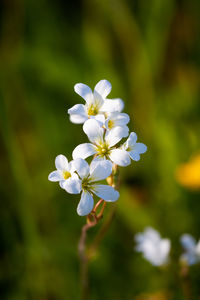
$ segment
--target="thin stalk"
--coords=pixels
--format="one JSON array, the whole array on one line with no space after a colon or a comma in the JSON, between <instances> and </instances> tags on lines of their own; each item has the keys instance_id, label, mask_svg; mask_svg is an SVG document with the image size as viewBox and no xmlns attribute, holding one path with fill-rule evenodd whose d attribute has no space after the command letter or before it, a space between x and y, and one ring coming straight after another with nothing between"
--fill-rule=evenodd
<instances>
[{"instance_id":1,"label":"thin stalk","mask_svg":"<svg viewBox=\"0 0 200 300\"><path fill-rule=\"evenodd\" d=\"M89 229L96 226L102 218L106 204L106 202L101 198L96 204L94 208L91 213L87 217L87 222L82 228L81 234L78 246L78 250L80 259L80 276L82 292L82 300L89 300L89 289L88 270L88 266L90 261L94 255L97 251L98 246L108 230L115 213L115 209L112 209L110 214L105 223L102 227L99 232L94 239L93 243L86 250L86 243L87 233ZM108 184L114 188L118 187L118 184L117 167L118 166L114 165L113 172L107 179ZM99 213L97 213L98 208L102 205Z\"/></svg>"}]
</instances>

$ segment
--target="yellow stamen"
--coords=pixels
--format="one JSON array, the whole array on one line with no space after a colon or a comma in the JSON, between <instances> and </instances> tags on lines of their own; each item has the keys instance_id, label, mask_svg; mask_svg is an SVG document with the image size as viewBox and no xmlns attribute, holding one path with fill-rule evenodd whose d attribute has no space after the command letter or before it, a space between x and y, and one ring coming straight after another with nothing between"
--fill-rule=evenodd
<instances>
[{"instance_id":1,"label":"yellow stamen","mask_svg":"<svg viewBox=\"0 0 200 300\"><path fill-rule=\"evenodd\" d=\"M93 187L92 189L92 184L94 183L91 182L92 178L84 178L82 181L82 189L88 191L92 191Z\"/></svg>"},{"instance_id":2,"label":"yellow stamen","mask_svg":"<svg viewBox=\"0 0 200 300\"><path fill-rule=\"evenodd\" d=\"M89 115L93 116L98 114L99 109L98 104L93 104L89 105L89 106L87 110L88 115L91 116Z\"/></svg>"},{"instance_id":3,"label":"yellow stamen","mask_svg":"<svg viewBox=\"0 0 200 300\"><path fill-rule=\"evenodd\" d=\"M114 127L114 121L110 120L108 122L108 128L111 129Z\"/></svg>"},{"instance_id":4,"label":"yellow stamen","mask_svg":"<svg viewBox=\"0 0 200 300\"><path fill-rule=\"evenodd\" d=\"M98 155L103 156L103 157L108 155L109 153L109 146L105 143L101 143L103 144L99 144L96 149L98 154Z\"/></svg>"},{"instance_id":5,"label":"yellow stamen","mask_svg":"<svg viewBox=\"0 0 200 300\"><path fill-rule=\"evenodd\" d=\"M71 177L71 173L67 171L63 171L63 176L65 180L66 180Z\"/></svg>"}]
</instances>

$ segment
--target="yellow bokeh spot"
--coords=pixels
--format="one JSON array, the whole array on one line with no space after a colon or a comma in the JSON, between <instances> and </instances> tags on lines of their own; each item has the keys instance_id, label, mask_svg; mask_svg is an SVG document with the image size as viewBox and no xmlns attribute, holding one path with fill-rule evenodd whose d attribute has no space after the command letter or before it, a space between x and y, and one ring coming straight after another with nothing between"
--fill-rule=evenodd
<instances>
[{"instance_id":1,"label":"yellow bokeh spot","mask_svg":"<svg viewBox=\"0 0 200 300\"><path fill-rule=\"evenodd\" d=\"M65 180L66 180L71 177L71 173L67 171L63 171L63 176Z\"/></svg>"},{"instance_id":2,"label":"yellow bokeh spot","mask_svg":"<svg viewBox=\"0 0 200 300\"><path fill-rule=\"evenodd\" d=\"M182 185L188 188L193 189L200 189L200 154L197 155L192 157L189 162L180 165L177 169L175 175L177 181Z\"/></svg>"}]
</instances>

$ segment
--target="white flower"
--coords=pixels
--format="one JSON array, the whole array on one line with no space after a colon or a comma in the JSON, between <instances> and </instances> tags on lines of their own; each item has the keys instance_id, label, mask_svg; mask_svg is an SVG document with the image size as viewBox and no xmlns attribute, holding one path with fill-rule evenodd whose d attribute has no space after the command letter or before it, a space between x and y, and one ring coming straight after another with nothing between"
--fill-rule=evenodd
<instances>
[{"instance_id":1,"label":"white flower","mask_svg":"<svg viewBox=\"0 0 200 300\"><path fill-rule=\"evenodd\" d=\"M147 150L147 146L145 144L141 143L137 143L137 137L136 133L132 132L131 131L130 135L127 140L122 146L122 149L126 150L131 158L131 159L135 161L139 161L140 159L140 154L145 153Z\"/></svg>"},{"instance_id":2,"label":"white flower","mask_svg":"<svg viewBox=\"0 0 200 300\"><path fill-rule=\"evenodd\" d=\"M184 247L185 252L181 255L180 259L183 263L184 262L189 265L192 265L196 263L200 262L200 239L197 244L196 240L189 234L183 234L181 237L181 242L183 249Z\"/></svg>"},{"instance_id":3,"label":"white flower","mask_svg":"<svg viewBox=\"0 0 200 300\"><path fill-rule=\"evenodd\" d=\"M93 92L86 84L79 83L74 86L75 92L81 96L86 102L86 105L81 104L77 104L68 110L70 117L71 122L79 124L84 123L87 119L98 115L99 114L103 114L106 112L112 112L116 111L121 112L124 106L123 101L119 98L110 100L106 98L110 92L112 87L109 81L105 80L100 80L96 85Z\"/></svg>"},{"instance_id":4,"label":"white flower","mask_svg":"<svg viewBox=\"0 0 200 300\"><path fill-rule=\"evenodd\" d=\"M104 129L100 126L99 122L93 119L85 121L83 128L84 131L87 135L91 143L86 143L78 145L74 150L72 154L73 159L80 158L84 159L92 155L96 154L99 159L109 159L116 164L120 166L125 166L129 165L131 161L128 153L123 149L115 149L115 145L124 137L128 136L128 127L118 127L120 126L115 127L111 130L105 133Z\"/></svg>"},{"instance_id":5,"label":"white flower","mask_svg":"<svg viewBox=\"0 0 200 300\"><path fill-rule=\"evenodd\" d=\"M95 194L104 200L109 202L113 202L117 200L119 196L119 192L112 187L108 185L103 185L96 182L107 178L111 174L112 170L112 163L109 161L93 162L89 165L84 159L79 158L74 161L74 166L80 178L81 185L79 192L82 190L81 198L77 208L77 212L80 216L84 216L89 214L92 210L94 205L93 195ZM77 186L72 186L70 182L66 181L63 186L68 192L69 188L73 194L73 188L75 193L77 193Z\"/></svg>"},{"instance_id":6,"label":"white flower","mask_svg":"<svg viewBox=\"0 0 200 300\"><path fill-rule=\"evenodd\" d=\"M70 183L69 184L69 186L74 185L80 186L78 175L75 173L75 169L73 165L73 161L69 162L68 162L67 158L63 155L58 155L55 160L55 165L57 170L50 173L48 177L49 180L55 182L59 182L60 185L63 189L63 184L66 182ZM71 189L67 190L70 194L70 190Z\"/></svg>"},{"instance_id":7,"label":"white flower","mask_svg":"<svg viewBox=\"0 0 200 300\"><path fill-rule=\"evenodd\" d=\"M112 113L107 113L107 117L105 121L105 127L107 130L111 130L115 127L119 126L120 127L128 127L126 126L130 120L129 115L125 113L115 112L110 112Z\"/></svg>"},{"instance_id":8,"label":"white flower","mask_svg":"<svg viewBox=\"0 0 200 300\"><path fill-rule=\"evenodd\" d=\"M142 252L144 257L155 266L159 266L163 265L167 263L171 244L169 239L162 239L157 231L150 227L147 227L144 232L145 233L140 233L135 236L135 240L137 243L136 249L138 252Z\"/></svg>"}]
</instances>

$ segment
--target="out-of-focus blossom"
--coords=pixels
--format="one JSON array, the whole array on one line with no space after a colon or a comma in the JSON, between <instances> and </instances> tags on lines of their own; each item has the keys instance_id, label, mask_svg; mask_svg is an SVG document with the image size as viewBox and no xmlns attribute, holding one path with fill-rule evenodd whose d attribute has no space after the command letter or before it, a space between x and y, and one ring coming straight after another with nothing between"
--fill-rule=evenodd
<instances>
[{"instance_id":1,"label":"out-of-focus blossom","mask_svg":"<svg viewBox=\"0 0 200 300\"><path fill-rule=\"evenodd\" d=\"M188 265L192 265L196 263L200 262L200 239L197 244L196 240L189 234L183 234L181 237L181 242L182 246L185 251L182 255L181 254L180 260L182 263L186 263Z\"/></svg>"},{"instance_id":2,"label":"out-of-focus blossom","mask_svg":"<svg viewBox=\"0 0 200 300\"><path fill-rule=\"evenodd\" d=\"M160 266L165 264L168 262L168 258L171 245L170 240L168 239L162 239L159 233L154 229L150 227L147 227L144 231L143 233L140 233L135 236L135 240L137 244L136 248L135 248L137 252L142 252L144 257L153 265L156 266Z\"/></svg>"},{"instance_id":3,"label":"out-of-focus blossom","mask_svg":"<svg viewBox=\"0 0 200 300\"><path fill-rule=\"evenodd\" d=\"M188 163L182 164L176 169L176 171L175 176L177 181L182 185L188 188L193 189L200 189L200 154L199 154L195 156L191 158L191 159Z\"/></svg>"}]
</instances>

